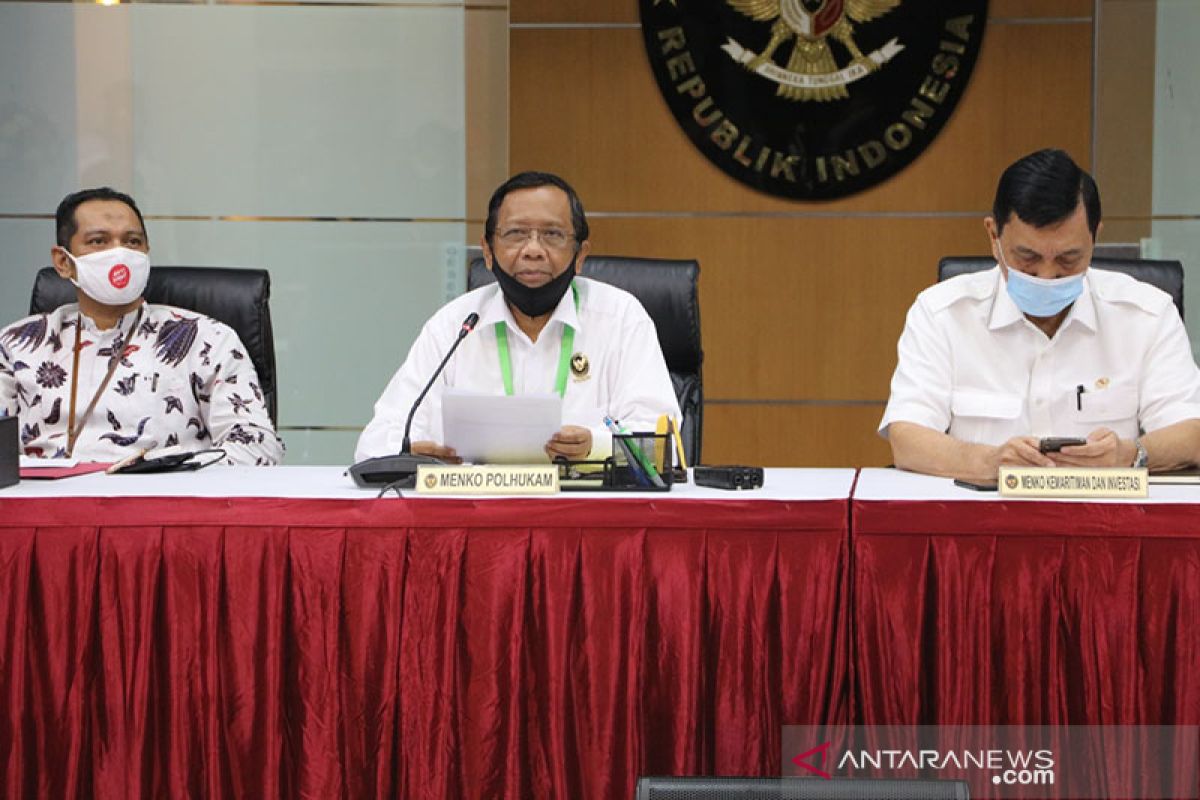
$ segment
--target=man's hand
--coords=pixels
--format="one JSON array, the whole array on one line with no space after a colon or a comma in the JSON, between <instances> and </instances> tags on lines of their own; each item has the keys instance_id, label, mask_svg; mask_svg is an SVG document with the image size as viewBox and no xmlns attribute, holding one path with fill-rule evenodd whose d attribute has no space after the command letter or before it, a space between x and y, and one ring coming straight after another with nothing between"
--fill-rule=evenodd
<instances>
[{"instance_id":1,"label":"man's hand","mask_svg":"<svg viewBox=\"0 0 1200 800\"><path fill-rule=\"evenodd\" d=\"M955 439L947 434L915 423L896 421L889 426L888 435L897 467L911 471L981 482L996 481L1000 465L1052 467L1055 463L1038 451L1038 439L1028 436L1015 437L998 446L979 443L970 443Z\"/></svg>"},{"instance_id":2,"label":"man's hand","mask_svg":"<svg viewBox=\"0 0 1200 800\"><path fill-rule=\"evenodd\" d=\"M432 456L441 460L447 463L456 464L462 463L462 459L458 457L454 449L441 445L431 441L420 441L412 443L411 451L416 454Z\"/></svg>"},{"instance_id":3,"label":"man's hand","mask_svg":"<svg viewBox=\"0 0 1200 800\"><path fill-rule=\"evenodd\" d=\"M592 448L592 435L589 429L578 426L567 425L562 427L547 443L545 449L551 459L561 456L573 461L585 460Z\"/></svg>"},{"instance_id":4,"label":"man's hand","mask_svg":"<svg viewBox=\"0 0 1200 800\"><path fill-rule=\"evenodd\" d=\"M1087 435L1087 444L1083 445L1064 447L1059 453L1049 454L1056 465L1063 466L1096 467L1129 467L1135 458L1136 449L1132 442L1126 442L1120 439L1115 432L1106 428L1100 428Z\"/></svg>"},{"instance_id":5,"label":"man's hand","mask_svg":"<svg viewBox=\"0 0 1200 800\"><path fill-rule=\"evenodd\" d=\"M1020 436L1011 438L995 450L994 457L996 470L1002 465L1015 466L1026 466L1049 467L1055 466L1055 462L1045 454L1041 453L1039 449L1039 439L1027 436Z\"/></svg>"}]
</instances>

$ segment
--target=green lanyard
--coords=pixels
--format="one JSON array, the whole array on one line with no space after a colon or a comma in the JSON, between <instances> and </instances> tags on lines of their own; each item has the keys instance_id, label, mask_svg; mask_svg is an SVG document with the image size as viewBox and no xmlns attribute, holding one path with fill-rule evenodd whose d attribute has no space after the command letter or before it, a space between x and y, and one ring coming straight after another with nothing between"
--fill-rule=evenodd
<instances>
[{"instance_id":1,"label":"green lanyard","mask_svg":"<svg viewBox=\"0 0 1200 800\"><path fill-rule=\"evenodd\" d=\"M512 396L514 393L511 360L507 337L507 327L504 321L495 323L498 354L506 395ZM570 361L572 356L575 331L571 326L565 325L561 341L560 356L556 379L556 393L564 398ZM579 310L579 297L576 285L572 282L571 287L577 315Z\"/></svg>"}]
</instances>

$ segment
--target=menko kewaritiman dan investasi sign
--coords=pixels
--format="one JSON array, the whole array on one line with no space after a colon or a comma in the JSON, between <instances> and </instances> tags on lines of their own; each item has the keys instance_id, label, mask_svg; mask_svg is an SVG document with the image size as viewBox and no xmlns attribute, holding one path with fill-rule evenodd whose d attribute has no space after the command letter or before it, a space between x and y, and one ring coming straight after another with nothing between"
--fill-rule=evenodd
<instances>
[{"instance_id":1,"label":"menko kewaritiman dan investasi sign","mask_svg":"<svg viewBox=\"0 0 1200 800\"><path fill-rule=\"evenodd\" d=\"M735 179L769 194L801 200L823 200L847 196L876 185L912 163L944 127L965 89L984 36L988 0L640 0L644 39L657 83L676 120L706 157Z\"/></svg>"}]
</instances>

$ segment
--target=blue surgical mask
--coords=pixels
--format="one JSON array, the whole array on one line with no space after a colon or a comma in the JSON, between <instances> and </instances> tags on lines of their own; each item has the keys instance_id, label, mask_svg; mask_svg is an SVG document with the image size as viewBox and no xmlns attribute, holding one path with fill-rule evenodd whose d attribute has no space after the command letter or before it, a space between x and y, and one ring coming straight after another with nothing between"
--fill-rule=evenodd
<instances>
[{"instance_id":1,"label":"blue surgical mask","mask_svg":"<svg viewBox=\"0 0 1200 800\"><path fill-rule=\"evenodd\" d=\"M1086 270L1072 276L1052 279L1046 279L1030 276L1005 265L1007 273L1007 292L1020 311L1029 316L1041 318L1053 317L1074 302L1082 294L1082 283Z\"/></svg>"}]
</instances>

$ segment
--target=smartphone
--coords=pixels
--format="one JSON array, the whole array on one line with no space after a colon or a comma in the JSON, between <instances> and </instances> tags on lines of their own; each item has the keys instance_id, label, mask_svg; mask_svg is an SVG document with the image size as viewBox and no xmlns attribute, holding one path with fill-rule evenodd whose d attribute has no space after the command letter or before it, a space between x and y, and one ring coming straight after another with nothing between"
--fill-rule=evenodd
<instances>
[{"instance_id":1,"label":"smartphone","mask_svg":"<svg viewBox=\"0 0 1200 800\"><path fill-rule=\"evenodd\" d=\"M1067 437L1046 437L1039 440L1039 451L1044 454L1046 453L1059 452L1063 447L1072 446L1081 446L1087 444L1087 440L1083 438Z\"/></svg>"},{"instance_id":2,"label":"smartphone","mask_svg":"<svg viewBox=\"0 0 1200 800\"><path fill-rule=\"evenodd\" d=\"M194 454L190 452L182 452L154 458L144 458L136 460L120 468L119 472L125 474L151 473L177 471L188 471L197 469L203 466L203 462L190 461Z\"/></svg>"},{"instance_id":3,"label":"smartphone","mask_svg":"<svg viewBox=\"0 0 1200 800\"><path fill-rule=\"evenodd\" d=\"M212 448L195 451L187 451L176 445L137 453L118 462L107 470L108 474L128 474L191 471L201 469L221 459L224 455L224 450L217 448ZM198 457L211 454L216 457L205 460Z\"/></svg>"},{"instance_id":4,"label":"smartphone","mask_svg":"<svg viewBox=\"0 0 1200 800\"><path fill-rule=\"evenodd\" d=\"M953 482L955 486L957 486L975 491L998 491L998 483L978 483L955 478Z\"/></svg>"}]
</instances>

